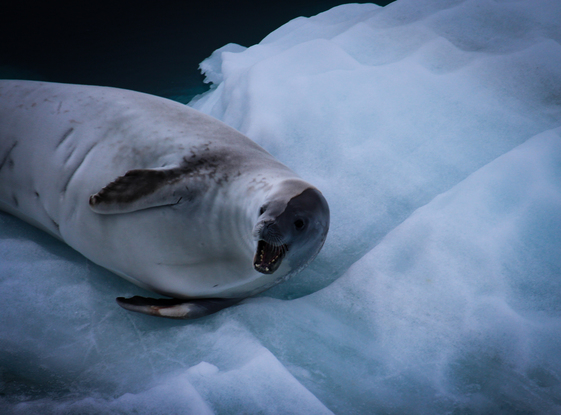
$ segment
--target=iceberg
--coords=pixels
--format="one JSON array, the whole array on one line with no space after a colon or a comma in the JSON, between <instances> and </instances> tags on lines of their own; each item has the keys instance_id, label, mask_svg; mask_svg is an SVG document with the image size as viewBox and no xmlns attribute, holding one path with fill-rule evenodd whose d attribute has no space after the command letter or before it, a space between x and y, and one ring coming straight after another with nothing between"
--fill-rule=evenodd
<instances>
[{"instance_id":1,"label":"iceberg","mask_svg":"<svg viewBox=\"0 0 561 415\"><path fill-rule=\"evenodd\" d=\"M561 3L556 1L460 0L399 0L385 7L368 4L343 4L311 18L295 18L250 48L229 44L217 50L200 65L211 89L188 104L225 122L244 133L324 192L331 209L331 230L320 256L299 276L241 304L196 321L176 322L128 313L114 304L114 297L147 293L92 263L53 238L7 214L0 214L0 391L0 412L10 414L119 414L250 414L465 414L555 414L561 412L561 122Z\"/></svg>"}]
</instances>

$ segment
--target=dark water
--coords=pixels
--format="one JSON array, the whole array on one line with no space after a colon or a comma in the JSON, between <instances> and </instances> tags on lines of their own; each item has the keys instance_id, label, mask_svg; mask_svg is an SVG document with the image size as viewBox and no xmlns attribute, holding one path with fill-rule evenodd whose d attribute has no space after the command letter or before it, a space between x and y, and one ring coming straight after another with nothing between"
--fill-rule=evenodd
<instances>
[{"instance_id":1,"label":"dark water","mask_svg":"<svg viewBox=\"0 0 561 415\"><path fill-rule=\"evenodd\" d=\"M231 42L247 46L255 44L281 25L298 16L311 16L346 2L334 0L289 0L280 2L230 1L203 0L199 1L157 1L147 2L129 1L39 2L23 1L2 4L0 15L0 78L19 78L123 87L168 97L183 96L183 101L207 89L198 70L198 64L216 49ZM377 1L383 6L391 1Z\"/></svg>"}]
</instances>

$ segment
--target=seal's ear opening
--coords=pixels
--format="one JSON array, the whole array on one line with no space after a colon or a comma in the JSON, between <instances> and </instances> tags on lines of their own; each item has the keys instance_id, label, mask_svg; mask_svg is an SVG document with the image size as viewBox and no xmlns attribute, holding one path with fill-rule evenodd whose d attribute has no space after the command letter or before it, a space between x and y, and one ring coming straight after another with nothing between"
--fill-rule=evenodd
<instances>
[{"instance_id":1,"label":"seal's ear opening","mask_svg":"<svg viewBox=\"0 0 561 415\"><path fill-rule=\"evenodd\" d=\"M89 205L94 212L102 214L112 214L127 213L154 207L178 204L183 200L192 199L194 190L180 183L182 175L179 169L138 169L129 171L124 175L119 177L89 198Z\"/></svg>"}]
</instances>

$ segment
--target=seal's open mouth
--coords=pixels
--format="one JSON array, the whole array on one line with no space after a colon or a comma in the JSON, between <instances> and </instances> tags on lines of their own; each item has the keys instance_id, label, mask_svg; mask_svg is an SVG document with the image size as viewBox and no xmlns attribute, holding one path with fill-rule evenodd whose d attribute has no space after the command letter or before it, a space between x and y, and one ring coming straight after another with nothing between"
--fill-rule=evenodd
<instances>
[{"instance_id":1,"label":"seal's open mouth","mask_svg":"<svg viewBox=\"0 0 561 415\"><path fill-rule=\"evenodd\" d=\"M272 274L277 270L288 249L286 245L275 246L270 244L263 240L259 240L256 253L253 261L255 270L264 274Z\"/></svg>"}]
</instances>

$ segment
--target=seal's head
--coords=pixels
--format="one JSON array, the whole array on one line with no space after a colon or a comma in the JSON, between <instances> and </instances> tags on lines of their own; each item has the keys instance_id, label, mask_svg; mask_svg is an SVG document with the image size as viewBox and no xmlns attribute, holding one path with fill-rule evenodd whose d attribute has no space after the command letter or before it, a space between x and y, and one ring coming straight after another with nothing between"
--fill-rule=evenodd
<instances>
[{"instance_id":1,"label":"seal's head","mask_svg":"<svg viewBox=\"0 0 561 415\"><path fill-rule=\"evenodd\" d=\"M253 263L254 269L262 274L272 274L279 269L282 263L288 264L290 274L297 272L306 266L312 261L322 248L328 231L330 215L328 205L321 192L307 184L302 189L302 182L295 180L287 180L274 192L269 196L267 201L260 208L258 221L254 228L253 234L258 243Z\"/></svg>"}]
</instances>

